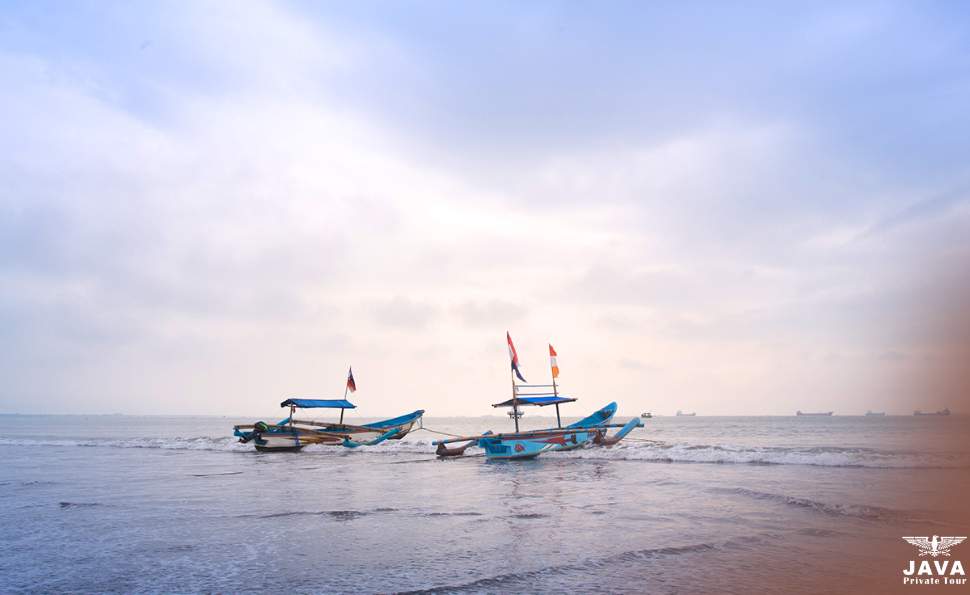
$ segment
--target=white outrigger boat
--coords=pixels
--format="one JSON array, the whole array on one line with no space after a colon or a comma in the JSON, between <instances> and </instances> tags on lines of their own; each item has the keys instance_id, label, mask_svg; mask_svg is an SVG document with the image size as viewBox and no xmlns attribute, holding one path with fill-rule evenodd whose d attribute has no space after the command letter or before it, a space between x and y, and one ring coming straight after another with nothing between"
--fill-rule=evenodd
<instances>
[{"instance_id":1,"label":"white outrigger boat","mask_svg":"<svg viewBox=\"0 0 970 595\"><path fill-rule=\"evenodd\" d=\"M609 424L617 410L617 404L612 402L584 419L563 428L558 405L576 401L576 399L559 395L556 380L559 372L556 351L549 345L553 381L552 385L529 385L519 372L517 354L510 337L507 332L512 374L512 399L494 404L493 407L511 407L510 416L515 422L515 433L496 434L489 432L476 436L460 436L432 442L437 446L436 454L440 457L454 457L463 455L468 446L476 445L485 450L486 458L491 460L527 459L536 457L545 452L570 450L587 446L611 446L621 440L634 429L644 425L637 417L624 424ZM520 406L543 406L556 405L557 428L552 428L519 432ZM621 428L613 436L607 435L608 428ZM446 445L459 442L466 444L450 448ZM539 392L519 392L523 388ZM516 384L517 376L524 384Z\"/></svg>"},{"instance_id":2,"label":"white outrigger boat","mask_svg":"<svg viewBox=\"0 0 970 595\"><path fill-rule=\"evenodd\" d=\"M346 409L353 409L357 407L346 399L348 391L355 392L356 386L351 369L348 376L344 399L322 399L292 398L284 400L279 406L290 409L290 415L273 425L260 421L254 424L234 426L234 434L243 443L253 442L257 451L297 451L309 444L339 445L350 448L375 445L388 440L400 440L419 423L425 410L419 410L394 418L361 425L344 424L344 413ZM295 419L296 410L312 408L340 409L340 421L335 422Z\"/></svg>"}]
</instances>

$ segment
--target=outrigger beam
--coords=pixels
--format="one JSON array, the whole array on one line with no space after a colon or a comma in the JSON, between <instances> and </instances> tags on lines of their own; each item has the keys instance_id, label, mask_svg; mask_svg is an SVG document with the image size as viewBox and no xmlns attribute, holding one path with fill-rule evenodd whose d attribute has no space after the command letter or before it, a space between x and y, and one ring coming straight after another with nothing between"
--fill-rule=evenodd
<instances>
[{"instance_id":1,"label":"outrigger beam","mask_svg":"<svg viewBox=\"0 0 970 595\"><path fill-rule=\"evenodd\" d=\"M475 441L485 438L492 438L505 439L503 438L518 439L524 437L590 432L591 433L601 429L616 428L625 428L628 424L613 423L582 428L567 428L553 429L533 430L520 433L508 434L485 434L473 436L461 436L432 441L432 445L445 444L466 441ZM639 423L643 423L636 420Z\"/></svg>"},{"instance_id":2,"label":"outrigger beam","mask_svg":"<svg viewBox=\"0 0 970 595\"><path fill-rule=\"evenodd\" d=\"M378 432L382 429L372 427L341 424L335 424L332 422L327 422L311 420L300 420L294 419L293 423L313 426L326 427L340 426L340 429L344 429L352 431L365 432Z\"/></svg>"},{"instance_id":3,"label":"outrigger beam","mask_svg":"<svg viewBox=\"0 0 970 595\"><path fill-rule=\"evenodd\" d=\"M360 442L352 440L348 437L344 438L343 444L345 447L354 448L361 446L369 446L378 444L395 436L402 431L398 428L394 428L369 441Z\"/></svg>"}]
</instances>

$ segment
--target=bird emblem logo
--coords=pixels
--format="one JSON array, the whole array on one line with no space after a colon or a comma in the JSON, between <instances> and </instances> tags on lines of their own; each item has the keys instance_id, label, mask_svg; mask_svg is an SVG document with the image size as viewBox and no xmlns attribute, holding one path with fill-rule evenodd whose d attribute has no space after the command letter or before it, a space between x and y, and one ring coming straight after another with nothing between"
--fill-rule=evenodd
<instances>
[{"instance_id":1,"label":"bird emblem logo","mask_svg":"<svg viewBox=\"0 0 970 595\"><path fill-rule=\"evenodd\" d=\"M906 541L919 549L919 557L930 556L934 558L940 556L951 556L949 550L965 540L967 536L943 536L933 535L932 537L924 536L919 536L901 537Z\"/></svg>"}]
</instances>

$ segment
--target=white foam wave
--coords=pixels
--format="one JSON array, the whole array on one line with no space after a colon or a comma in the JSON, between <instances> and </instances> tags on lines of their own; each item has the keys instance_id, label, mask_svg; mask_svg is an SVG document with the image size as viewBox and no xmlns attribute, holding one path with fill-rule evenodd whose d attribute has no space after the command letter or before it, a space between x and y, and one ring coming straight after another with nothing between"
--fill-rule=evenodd
<instances>
[{"instance_id":1,"label":"white foam wave","mask_svg":"<svg viewBox=\"0 0 970 595\"><path fill-rule=\"evenodd\" d=\"M836 467L907 468L948 467L967 467L970 463L966 454L952 453L928 453L884 451L862 448L818 447L751 447L724 445L708 445L625 442L608 449L592 448L579 451L574 455L585 458L601 458L676 463L753 464L804 465Z\"/></svg>"},{"instance_id":2,"label":"white foam wave","mask_svg":"<svg viewBox=\"0 0 970 595\"><path fill-rule=\"evenodd\" d=\"M565 457L674 463L804 465L834 467L908 468L970 468L970 456L966 453L930 453L882 451L876 449L831 447L762 447L626 441L610 448L586 448L573 451L547 453L544 457ZM253 445L239 443L237 438L230 436L105 439L68 439L0 438L0 446L133 448L172 450L242 452L253 451ZM308 445L302 452L364 452L383 455L408 454L433 456L435 448L431 439L409 437L399 441L388 441L373 447L364 447L352 450L326 445Z\"/></svg>"},{"instance_id":3,"label":"white foam wave","mask_svg":"<svg viewBox=\"0 0 970 595\"><path fill-rule=\"evenodd\" d=\"M240 443L235 436L201 436L190 437L106 439L28 438L12 438L0 437L0 446L55 447L90 447L177 450L246 452L254 450L253 445ZM387 441L378 446L354 449L354 451L365 452L386 451L392 453L404 453L433 454L435 447L431 445L431 440L407 440ZM304 447L303 452L330 452L335 450L335 446L329 445L312 444Z\"/></svg>"},{"instance_id":4,"label":"white foam wave","mask_svg":"<svg viewBox=\"0 0 970 595\"><path fill-rule=\"evenodd\" d=\"M135 448L173 450L232 451L252 449L252 446L239 443L236 437L187 437L153 438L101 439L42 439L20 438L0 438L0 446L59 447L93 447L116 448Z\"/></svg>"},{"instance_id":5,"label":"white foam wave","mask_svg":"<svg viewBox=\"0 0 970 595\"><path fill-rule=\"evenodd\" d=\"M433 454L436 447L431 444L431 440L401 439L403 440L388 440L377 445L360 447L353 449L345 449L333 445L313 444L305 446L301 452L329 452L337 448L342 451L351 452L386 453L392 453Z\"/></svg>"}]
</instances>

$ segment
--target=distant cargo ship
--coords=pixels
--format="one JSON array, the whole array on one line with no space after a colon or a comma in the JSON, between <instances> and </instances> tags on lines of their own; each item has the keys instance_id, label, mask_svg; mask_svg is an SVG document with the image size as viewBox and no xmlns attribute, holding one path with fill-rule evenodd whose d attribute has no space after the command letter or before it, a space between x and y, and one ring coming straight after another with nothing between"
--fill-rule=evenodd
<instances>
[{"instance_id":1,"label":"distant cargo ship","mask_svg":"<svg viewBox=\"0 0 970 595\"><path fill-rule=\"evenodd\" d=\"M884 412L873 412L870 410L865 413L865 416L884 416L887 414Z\"/></svg>"},{"instance_id":2,"label":"distant cargo ship","mask_svg":"<svg viewBox=\"0 0 970 595\"><path fill-rule=\"evenodd\" d=\"M948 416L951 414L950 409L946 408L942 410L934 412L923 412L919 410L914 411L913 416Z\"/></svg>"},{"instance_id":3,"label":"distant cargo ship","mask_svg":"<svg viewBox=\"0 0 970 595\"><path fill-rule=\"evenodd\" d=\"M804 412L800 411L796 411L796 416L832 416L834 412L833 411L823 412Z\"/></svg>"},{"instance_id":4,"label":"distant cargo ship","mask_svg":"<svg viewBox=\"0 0 970 595\"><path fill-rule=\"evenodd\" d=\"M686 413L683 412L679 410L676 412L676 416L696 416L696 412Z\"/></svg>"}]
</instances>

